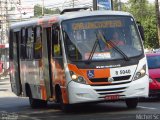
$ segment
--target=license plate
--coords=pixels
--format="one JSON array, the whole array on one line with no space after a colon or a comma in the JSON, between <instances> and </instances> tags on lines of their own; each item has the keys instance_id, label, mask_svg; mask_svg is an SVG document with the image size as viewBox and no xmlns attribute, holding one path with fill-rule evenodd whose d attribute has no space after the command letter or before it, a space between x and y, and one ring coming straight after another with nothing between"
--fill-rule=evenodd
<instances>
[{"instance_id":1,"label":"license plate","mask_svg":"<svg viewBox=\"0 0 160 120\"><path fill-rule=\"evenodd\" d=\"M105 99L108 100L118 100L119 99L119 95L109 95L111 96L106 96Z\"/></svg>"}]
</instances>

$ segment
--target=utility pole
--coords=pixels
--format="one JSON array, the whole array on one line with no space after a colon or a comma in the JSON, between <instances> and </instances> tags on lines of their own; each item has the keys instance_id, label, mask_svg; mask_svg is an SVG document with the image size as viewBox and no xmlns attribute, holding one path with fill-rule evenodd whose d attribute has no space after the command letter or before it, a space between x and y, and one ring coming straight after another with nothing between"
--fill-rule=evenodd
<instances>
[{"instance_id":1,"label":"utility pole","mask_svg":"<svg viewBox=\"0 0 160 120\"><path fill-rule=\"evenodd\" d=\"M119 4L118 0L114 0L114 10L118 11L119 7Z\"/></svg>"},{"instance_id":2,"label":"utility pole","mask_svg":"<svg viewBox=\"0 0 160 120\"><path fill-rule=\"evenodd\" d=\"M121 11L122 9L122 5L121 0L119 0L118 3L118 11Z\"/></svg>"},{"instance_id":3,"label":"utility pole","mask_svg":"<svg viewBox=\"0 0 160 120\"><path fill-rule=\"evenodd\" d=\"M4 44L8 43L8 29L9 25L8 21L9 23L8 18L8 1L6 0L0 0L0 17L1 23L1 27L0 31L1 29L0 40L0 44Z\"/></svg>"},{"instance_id":4,"label":"utility pole","mask_svg":"<svg viewBox=\"0 0 160 120\"><path fill-rule=\"evenodd\" d=\"M0 18L1 22L0 35L0 62L2 62L3 66L3 70L5 70L1 72L5 72L6 71L8 67L7 63L7 59L6 59L8 55L8 46L9 48L8 41L9 26L8 13L8 0L0 0Z\"/></svg>"},{"instance_id":5,"label":"utility pole","mask_svg":"<svg viewBox=\"0 0 160 120\"><path fill-rule=\"evenodd\" d=\"M114 0L114 10L119 11L123 10L122 9L122 4L121 0Z\"/></svg>"},{"instance_id":6,"label":"utility pole","mask_svg":"<svg viewBox=\"0 0 160 120\"><path fill-rule=\"evenodd\" d=\"M15 4L17 8L17 4L21 5L20 6L19 13L20 11L20 21L22 21L22 11L21 0L18 0L20 1L16 4Z\"/></svg>"},{"instance_id":7,"label":"utility pole","mask_svg":"<svg viewBox=\"0 0 160 120\"><path fill-rule=\"evenodd\" d=\"M97 10L97 0L93 0L93 10Z\"/></svg>"},{"instance_id":8,"label":"utility pole","mask_svg":"<svg viewBox=\"0 0 160 120\"><path fill-rule=\"evenodd\" d=\"M155 6L156 10L157 24L158 36L158 40L159 46L160 48L160 18L159 5L159 1L157 0L155 0Z\"/></svg>"},{"instance_id":9,"label":"utility pole","mask_svg":"<svg viewBox=\"0 0 160 120\"><path fill-rule=\"evenodd\" d=\"M74 0L72 0L72 6L74 9Z\"/></svg>"},{"instance_id":10,"label":"utility pole","mask_svg":"<svg viewBox=\"0 0 160 120\"><path fill-rule=\"evenodd\" d=\"M42 16L44 16L44 0L42 0Z\"/></svg>"}]
</instances>

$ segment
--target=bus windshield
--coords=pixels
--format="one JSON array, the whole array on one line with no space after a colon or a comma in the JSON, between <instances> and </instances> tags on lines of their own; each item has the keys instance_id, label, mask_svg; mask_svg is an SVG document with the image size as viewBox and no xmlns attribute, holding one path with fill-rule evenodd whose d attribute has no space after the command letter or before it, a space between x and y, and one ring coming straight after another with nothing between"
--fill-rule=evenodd
<instances>
[{"instance_id":1,"label":"bus windshield","mask_svg":"<svg viewBox=\"0 0 160 120\"><path fill-rule=\"evenodd\" d=\"M66 53L69 59L73 61L84 61L88 60L92 61L105 60L126 59L133 57L141 55L143 50L139 33L138 34L137 28L134 21L132 17L114 16L102 16L100 17L96 17L80 18L69 20L63 21L62 24L64 41L65 45Z\"/></svg>"}]
</instances>

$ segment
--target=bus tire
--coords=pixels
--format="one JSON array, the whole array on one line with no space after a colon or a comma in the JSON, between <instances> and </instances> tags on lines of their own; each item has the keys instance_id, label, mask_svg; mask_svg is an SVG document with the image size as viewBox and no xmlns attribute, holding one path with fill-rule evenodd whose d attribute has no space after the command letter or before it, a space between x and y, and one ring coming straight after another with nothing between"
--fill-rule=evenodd
<instances>
[{"instance_id":1,"label":"bus tire","mask_svg":"<svg viewBox=\"0 0 160 120\"><path fill-rule=\"evenodd\" d=\"M27 93L28 98L29 96L29 101L31 108L35 108L46 107L47 105L47 101L38 99L34 99L32 96L32 93L29 85L27 85L26 89Z\"/></svg>"},{"instance_id":2,"label":"bus tire","mask_svg":"<svg viewBox=\"0 0 160 120\"><path fill-rule=\"evenodd\" d=\"M71 110L71 105L69 104L64 104L62 99L60 99L60 103L61 109L63 112L70 112ZM62 97L61 96L61 98L62 98Z\"/></svg>"},{"instance_id":3,"label":"bus tire","mask_svg":"<svg viewBox=\"0 0 160 120\"><path fill-rule=\"evenodd\" d=\"M126 104L129 109L135 109L137 107L138 103L138 98L130 98L125 100Z\"/></svg>"},{"instance_id":4,"label":"bus tire","mask_svg":"<svg viewBox=\"0 0 160 120\"><path fill-rule=\"evenodd\" d=\"M59 101L60 106L62 111L65 112L69 112L71 109L71 105L69 104L65 104L63 101L61 90L59 88L59 92L58 90L57 97L59 98L57 98Z\"/></svg>"},{"instance_id":5,"label":"bus tire","mask_svg":"<svg viewBox=\"0 0 160 120\"><path fill-rule=\"evenodd\" d=\"M40 108L48 106L47 105L47 101L38 99L35 99L31 97L29 97L29 100L31 108Z\"/></svg>"}]
</instances>

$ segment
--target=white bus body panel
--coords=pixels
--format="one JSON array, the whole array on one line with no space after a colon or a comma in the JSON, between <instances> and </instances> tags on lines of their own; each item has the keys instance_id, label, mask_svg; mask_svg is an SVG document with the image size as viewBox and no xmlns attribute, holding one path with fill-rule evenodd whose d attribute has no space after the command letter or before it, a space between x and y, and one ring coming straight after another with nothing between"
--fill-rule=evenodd
<instances>
[{"instance_id":1,"label":"white bus body panel","mask_svg":"<svg viewBox=\"0 0 160 120\"><path fill-rule=\"evenodd\" d=\"M25 97L26 95L26 85L27 83L30 87L32 93L32 97L34 98L41 99L40 85L43 83L44 83L44 81L43 77L40 76L44 76L43 75L40 69L39 65L39 61L33 60L35 61L20 61L21 67L21 78L22 86L22 90L24 94Z\"/></svg>"},{"instance_id":2,"label":"white bus body panel","mask_svg":"<svg viewBox=\"0 0 160 120\"><path fill-rule=\"evenodd\" d=\"M120 96L119 98L122 99L133 98L148 97L149 87L149 81L148 74L148 70L146 70L146 75L143 77L139 79L135 80L133 80L135 73L141 69L145 64L146 66L146 58L142 58L144 59L140 60L138 66L136 65L130 66L126 66L125 69L129 69L132 71L130 75L131 75L130 80L132 82L125 84L116 85L104 86L106 85L100 86L94 86L83 84L77 83L73 81L72 81L68 84L69 102L71 104L77 103L92 102L101 101L105 100L105 96L114 95L114 94L106 94L108 93L106 92L112 93L110 92L115 92L115 94ZM110 68L111 73L112 77L116 76L114 71L124 69L123 67L118 67L120 68ZM122 91L118 89L120 88L124 88L123 90L124 92L116 94L116 91L117 92ZM103 89L107 89L110 91L105 90L106 91L95 91L98 90L103 90ZM102 94L98 94L101 93L102 93ZM103 95L104 92L105 94ZM119 90L116 90L117 89Z\"/></svg>"}]
</instances>

